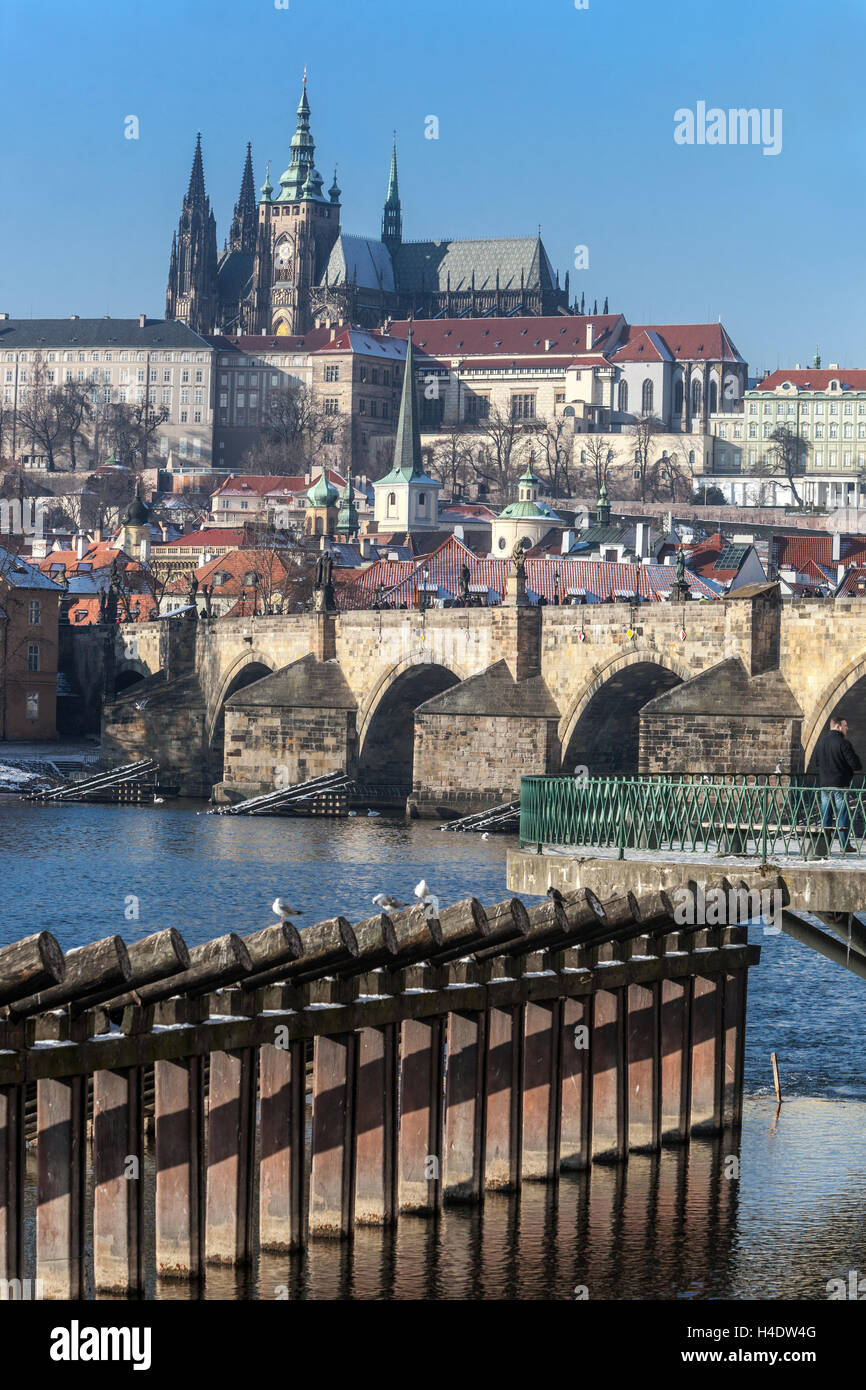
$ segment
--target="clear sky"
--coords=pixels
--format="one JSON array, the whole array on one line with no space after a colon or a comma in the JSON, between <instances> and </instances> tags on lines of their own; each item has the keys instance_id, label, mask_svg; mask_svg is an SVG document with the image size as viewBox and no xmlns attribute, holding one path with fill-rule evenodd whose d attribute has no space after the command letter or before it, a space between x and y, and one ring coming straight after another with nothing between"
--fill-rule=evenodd
<instances>
[{"instance_id":1,"label":"clear sky","mask_svg":"<svg viewBox=\"0 0 866 1390\"><path fill-rule=\"evenodd\" d=\"M221 247L238 192L246 141L252 140L257 187L269 158L274 184L287 163L303 67L307 65L317 165L328 186L338 161L345 230L378 235L394 127L397 131L405 238L541 234L552 261L577 289L637 323L723 320L752 371L810 361L818 342L824 362L865 368L866 212L863 127L865 0L657 0L591 0L580 10L573 0L289 0L197 0L0 0L3 76L0 86L0 308L16 316L162 315L170 246L199 128L202 132L206 178ZM674 112L705 107L782 109L782 152L766 156L760 145L676 144ZM589 269L573 270L576 246L588 247ZM138 117L139 139L125 139L125 118ZM428 116L438 117L439 139L424 138Z\"/></svg>"}]
</instances>

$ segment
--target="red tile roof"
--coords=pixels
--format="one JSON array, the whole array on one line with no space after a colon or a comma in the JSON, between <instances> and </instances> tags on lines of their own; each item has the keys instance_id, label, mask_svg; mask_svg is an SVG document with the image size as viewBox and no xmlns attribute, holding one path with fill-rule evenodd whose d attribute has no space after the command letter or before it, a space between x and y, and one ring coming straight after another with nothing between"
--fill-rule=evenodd
<instances>
[{"instance_id":1,"label":"red tile roof","mask_svg":"<svg viewBox=\"0 0 866 1390\"><path fill-rule=\"evenodd\" d=\"M632 327L631 333L645 331L659 335L677 360L720 360L742 362L742 358L722 324L717 322L700 324L664 325L654 324Z\"/></svg>"},{"instance_id":2,"label":"red tile roof","mask_svg":"<svg viewBox=\"0 0 866 1390\"><path fill-rule=\"evenodd\" d=\"M284 493L297 493L308 489L323 471L319 468L309 484L303 475L258 475L236 474L226 479L211 493L211 497L226 495L241 497L253 492L262 497ZM329 481L338 487L345 487L347 480L345 476L330 468L326 470Z\"/></svg>"},{"instance_id":3,"label":"red tile roof","mask_svg":"<svg viewBox=\"0 0 866 1390\"><path fill-rule=\"evenodd\" d=\"M784 382L788 382L802 389L817 391L823 391L828 388L830 381L837 380L855 390L866 390L866 370L862 369L778 369L757 383L756 390L769 391L779 388Z\"/></svg>"},{"instance_id":4,"label":"red tile roof","mask_svg":"<svg viewBox=\"0 0 866 1390\"><path fill-rule=\"evenodd\" d=\"M593 324L593 348L613 347L615 331L625 322L619 314L608 315L520 317L504 318L415 320L413 324L413 340L416 350L429 356L516 355L526 356L535 353L543 357L549 354L582 352L586 350L586 325ZM392 336L404 337L408 336L408 321L394 321L389 330ZM544 347L548 339L553 344L549 350Z\"/></svg>"},{"instance_id":5,"label":"red tile roof","mask_svg":"<svg viewBox=\"0 0 866 1390\"><path fill-rule=\"evenodd\" d=\"M243 335L236 337L225 335L205 335L207 341L220 351L237 350L252 354L276 351L296 352L300 350L314 351L324 345L330 339L332 330L328 328L316 328L303 335Z\"/></svg>"},{"instance_id":6,"label":"red tile roof","mask_svg":"<svg viewBox=\"0 0 866 1390\"><path fill-rule=\"evenodd\" d=\"M130 557L121 549L110 542L101 541L90 545L80 558L74 549L56 550L34 562L44 574L49 574L52 565L63 564L67 575L77 574L80 565L89 566L90 571L108 569L116 558L123 569L132 562Z\"/></svg>"}]
</instances>

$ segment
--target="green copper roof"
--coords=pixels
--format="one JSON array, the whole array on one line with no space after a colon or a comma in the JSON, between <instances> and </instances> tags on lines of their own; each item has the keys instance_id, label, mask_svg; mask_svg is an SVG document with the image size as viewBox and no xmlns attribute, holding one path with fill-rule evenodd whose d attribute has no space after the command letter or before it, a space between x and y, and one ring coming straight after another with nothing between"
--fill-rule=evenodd
<instances>
[{"instance_id":1,"label":"green copper roof","mask_svg":"<svg viewBox=\"0 0 866 1390\"><path fill-rule=\"evenodd\" d=\"M541 486L541 481L533 471L530 463L519 479L519 483L534 484L532 485Z\"/></svg>"},{"instance_id":2,"label":"green copper roof","mask_svg":"<svg viewBox=\"0 0 866 1390\"><path fill-rule=\"evenodd\" d=\"M338 532L352 533L357 532L359 524L358 512L354 504L354 490L350 476L342 497L336 528Z\"/></svg>"},{"instance_id":3,"label":"green copper roof","mask_svg":"<svg viewBox=\"0 0 866 1390\"><path fill-rule=\"evenodd\" d=\"M307 496L310 505L316 507L330 507L335 505L339 499L338 490L329 482L324 471L308 491Z\"/></svg>"},{"instance_id":4,"label":"green copper roof","mask_svg":"<svg viewBox=\"0 0 866 1390\"><path fill-rule=\"evenodd\" d=\"M322 180L314 168L315 145L309 128L310 108L307 96L305 75L301 99L297 111L297 127L291 141L291 152L289 165L280 178L280 192L275 201L279 202L298 201L303 198L325 201L322 197Z\"/></svg>"},{"instance_id":5,"label":"green copper roof","mask_svg":"<svg viewBox=\"0 0 866 1390\"><path fill-rule=\"evenodd\" d=\"M519 501L508 504L499 514L500 519L532 518L555 520L559 519L558 514L545 504L532 501Z\"/></svg>"}]
</instances>

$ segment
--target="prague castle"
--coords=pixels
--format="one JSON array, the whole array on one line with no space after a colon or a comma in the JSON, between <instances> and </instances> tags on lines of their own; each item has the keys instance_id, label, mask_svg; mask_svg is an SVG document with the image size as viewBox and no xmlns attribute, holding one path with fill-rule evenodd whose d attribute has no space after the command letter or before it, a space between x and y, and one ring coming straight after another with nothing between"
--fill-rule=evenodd
<instances>
[{"instance_id":1,"label":"prague castle","mask_svg":"<svg viewBox=\"0 0 866 1390\"><path fill-rule=\"evenodd\" d=\"M239 197L222 253L217 250L216 222L206 192L200 135L197 140L188 189L172 244L165 317L182 321L201 334L298 335L318 325L348 323L376 329L392 318L472 317L568 313L568 273L562 287L539 237L405 241L394 142L379 241L343 232L337 172L327 193L316 165L305 76L288 164L275 190L268 172L257 203L251 149L248 144Z\"/></svg>"}]
</instances>

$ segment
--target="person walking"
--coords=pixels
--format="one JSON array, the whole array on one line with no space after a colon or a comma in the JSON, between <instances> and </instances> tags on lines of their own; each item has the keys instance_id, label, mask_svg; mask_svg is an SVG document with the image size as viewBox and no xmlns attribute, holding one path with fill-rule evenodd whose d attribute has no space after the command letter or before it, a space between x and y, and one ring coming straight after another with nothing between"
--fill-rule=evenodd
<instances>
[{"instance_id":1,"label":"person walking","mask_svg":"<svg viewBox=\"0 0 866 1390\"><path fill-rule=\"evenodd\" d=\"M862 770L860 758L848 738L848 720L835 715L830 721L829 730L819 739L815 752L821 796L821 816L823 828L832 832L834 815L842 852L858 853L858 847L849 843L850 819L846 790L851 784L854 774Z\"/></svg>"}]
</instances>

